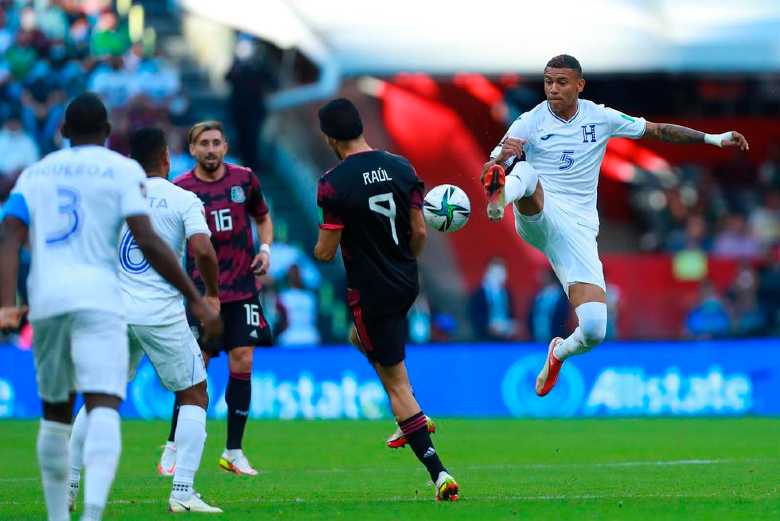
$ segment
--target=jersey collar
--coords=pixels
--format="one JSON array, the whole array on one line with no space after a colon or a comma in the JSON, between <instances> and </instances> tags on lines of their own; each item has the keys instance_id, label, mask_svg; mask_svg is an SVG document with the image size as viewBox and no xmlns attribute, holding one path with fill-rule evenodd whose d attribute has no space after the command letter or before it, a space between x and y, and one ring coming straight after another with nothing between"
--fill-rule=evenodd
<instances>
[{"instance_id":1,"label":"jersey collar","mask_svg":"<svg viewBox=\"0 0 780 521\"><path fill-rule=\"evenodd\" d=\"M560 117L556 114L552 110L550 107L549 102L546 102L547 107L550 114L558 120L566 124L570 123L576 119L579 114L580 109L579 100L577 102L577 110L573 116L568 120L566 120Z\"/></svg>"}]
</instances>

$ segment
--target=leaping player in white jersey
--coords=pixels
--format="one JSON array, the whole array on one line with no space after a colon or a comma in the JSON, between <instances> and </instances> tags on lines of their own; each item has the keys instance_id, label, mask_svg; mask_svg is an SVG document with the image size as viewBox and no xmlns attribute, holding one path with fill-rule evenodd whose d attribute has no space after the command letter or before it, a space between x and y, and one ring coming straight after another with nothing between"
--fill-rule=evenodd
<instances>
[{"instance_id":1,"label":"leaping player in white jersey","mask_svg":"<svg viewBox=\"0 0 780 521\"><path fill-rule=\"evenodd\" d=\"M208 405L205 367L200 348L187 322L182 295L153 269L138 247L129 228L124 225L118 250L120 286L127 316L130 354L130 380L134 374L144 354L150 359L164 387L175 393L181 406L176 430L177 464L174 469L159 469L162 474L174 476L169 500L169 510L173 512L193 512L218 513L223 511L206 503L194 490L194 477L199 467L206 438L206 413ZM217 255L210 241L210 232L205 219L203 205L196 195L177 186L167 180L170 164L165 134L158 128L144 128L133 133L130 138L130 157L138 162L146 173L147 201L154 230L179 257L183 258L188 243L206 287L206 300L215 311L219 312ZM79 489L86 418L86 413L82 407L74 422L70 446L71 461L70 500L73 507Z\"/></svg>"},{"instance_id":2,"label":"leaping player in white jersey","mask_svg":"<svg viewBox=\"0 0 780 521\"><path fill-rule=\"evenodd\" d=\"M506 205L512 204L517 234L546 255L578 316L578 326L568 338L553 338L549 345L547 359L536 380L536 394L544 397L555 385L563 362L570 356L585 353L603 341L607 324L605 281L596 243L599 225L596 203L598 177L607 142L611 137L646 138L675 143L706 143L720 147L736 147L746 151L749 145L743 135L735 131L714 135L672 124L651 122L626 115L616 110L578 98L585 85L579 61L570 55L559 55L549 60L544 71L544 90L547 99L515 120L483 169L481 178L488 197L487 213L490 220L496 223L502 219Z\"/></svg>"},{"instance_id":3,"label":"leaping player in white jersey","mask_svg":"<svg viewBox=\"0 0 780 521\"><path fill-rule=\"evenodd\" d=\"M121 452L119 406L125 395L128 366L128 337L116 260L120 229L125 221L144 255L155 269L195 305L199 317L214 336L222 331L218 315L202 298L189 278L184 273L175 254L154 232L148 214L144 174L139 164L103 147L110 132L105 106L95 94L87 93L77 97L67 106L62 134L71 141L72 148L54 152L23 171L6 204L0 248L0 329L17 328L25 310L15 303L19 248L29 239L32 252L32 267L28 278L29 316L34 332L33 348L39 393L44 407L37 440L37 452L49 521L68 521L68 447L75 392L83 393L87 411L84 447L85 481L85 505L82 521L101 520Z\"/></svg>"}]
</instances>

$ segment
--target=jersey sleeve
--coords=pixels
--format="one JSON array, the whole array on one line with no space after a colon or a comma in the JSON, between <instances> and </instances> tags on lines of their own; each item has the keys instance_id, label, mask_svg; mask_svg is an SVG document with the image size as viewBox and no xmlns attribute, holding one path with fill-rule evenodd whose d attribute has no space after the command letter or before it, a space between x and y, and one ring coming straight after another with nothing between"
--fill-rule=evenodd
<instances>
[{"instance_id":1,"label":"jersey sleeve","mask_svg":"<svg viewBox=\"0 0 780 521\"><path fill-rule=\"evenodd\" d=\"M321 221L320 228L326 230L339 230L344 228L344 223L339 206L338 201L337 193L335 189L325 176L319 179L317 194L317 203L321 211Z\"/></svg>"},{"instance_id":2,"label":"jersey sleeve","mask_svg":"<svg viewBox=\"0 0 780 521\"><path fill-rule=\"evenodd\" d=\"M605 107L605 112L610 131L610 135L616 137L626 137L636 139L640 138L644 135L646 123L646 119L639 117L632 117L609 107Z\"/></svg>"},{"instance_id":3,"label":"jersey sleeve","mask_svg":"<svg viewBox=\"0 0 780 521\"><path fill-rule=\"evenodd\" d=\"M249 195L247 199L247 209L250 215L258 219L268 214L269 210L267 203L263 195L258 177L254 173L250 173L250 180Z\"/></svg>"},{"instance_id":4,"label":"jersey sleeve","mask_svg":"<svg viewBox=\"0 0 780 521\"><path fill-rule=\"evenodd\" d=\"M187 204L183 214L183 220L185 231L185 235L188 239L194 235L201 234L212 235L208 227L205 216L205 210L202 202L193 193L188 193Z\"/></svg>"},{"instance_id":5,"label":"jersey sleeve","mask_svg":"<svg viewBox=\"0 0 780 521\"><path fill-rule=\"evenodd\" d=\"M120 188L120 210L123 218L138 215L147 215L150 213L146 197L146 177L140 166L136 162L131 162L121 176L121 182L118 184Z\"/></svg>"},{"instance_id":6,"label":"jersey sleeve","mask_svg":"<svg viewBox=\"0 0 780 521\"><path fill-rule=\"evenodd\" d=\"M20 220L28 226L30 225L30 211L27 203L28 199L26 183L27 176L23 172L21 176L17 179L16 183L10 194L8 199L2 207L2 216L3 220L7 216L12 216Z\"/></svg>"},{"instance_id":7,"label":"jersey sleeve","mask_svg":"<svg viewBox=\"0 0 780 521\"><path fill-rule=\"evenodd\" d=\"M517 118L511 125L499 143L492 151L490 155L491 160L497 157L501 150L502 145L507 138L512 138L530 140L531 127L530 123L531 115L527 112ZM506 161L507 165L511 164L512 158Z\"/></svg>"},{"instance_id":8,"label":"jersey sleeve","mask_svg":"<svg viewBox=\"0 0 780 521\"><path fill-rule=\"evenodd\" d=\"M414 176L412 185L410 193L410 207L413 208L422 209L424 196L424 182L416 176L416 172L412 169Z\"/></svg>"}]
</instances>

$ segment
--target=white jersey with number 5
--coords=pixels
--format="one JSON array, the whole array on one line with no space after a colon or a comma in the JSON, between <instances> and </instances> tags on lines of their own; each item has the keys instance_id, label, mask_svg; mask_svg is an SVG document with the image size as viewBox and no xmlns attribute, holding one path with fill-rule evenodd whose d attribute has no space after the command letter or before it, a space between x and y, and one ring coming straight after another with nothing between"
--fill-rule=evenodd
<instances>
[{"instance_id":1,"label":"white jersey with number 5","mask_svg":"<svg viewBox=\"0 0 780 521\"><path fill-rule=\"evenodd\" d=\"M645 119L628 116L616 110L580 98L577 111L570 120L566 121L554 114L546 101L541 103L515 120L504 137L527 139L524 149L527 161L538 171L545 198L554 199L556 204L598 227L598 215L596 207L597 189L600 168L609 138L618 137L640 138L645 132ZM490 154L495 158L500 150L500 144Z\"/></svg>"},{"instance_id":2,"label":"white jersey with number 5","mask_svg":"<svg viewBox=\"0 0 780 521\"><path fill-rule=\"evenodd\" d=\"M123 229L119 249L120 279L128 323L132 325L165 325L186 320L183 295L152 268L135 242L126 225ZM156 232L181 259L185 254L186 240L195 234L211 235L204 216L204 206L194 193L185 190L162 178L155 177L147 179L147 200L151 215L152 224Z\"/></svg>"},{"instance_id":3,"label":"white jersey with number 5","mask_svg":"<svg viewBox=\"0 0 780 521\"><path fill-rule=\"evenodd\" d=\"M121 226L127 216L148 214L148 206L144 197L145 175L138 163L102 146L80 146L54 152L27 168L21 175L12 192L15 204L26 208L32 254L32 263L28 281L30 320L39 320L78 310L97 310L124 315L117 271L116 252Z\"/></svg>"}]
</instances>

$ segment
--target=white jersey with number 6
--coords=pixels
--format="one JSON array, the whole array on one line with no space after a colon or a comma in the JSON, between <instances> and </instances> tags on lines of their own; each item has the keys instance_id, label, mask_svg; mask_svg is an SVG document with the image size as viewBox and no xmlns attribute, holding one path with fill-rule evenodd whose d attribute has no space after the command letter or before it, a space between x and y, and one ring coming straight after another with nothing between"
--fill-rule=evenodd
<instances>
[{"instance_id":1,"label":"white jersey with number 6","mask_svg":"<svg viewBox=\"0 0 780 521\"><path fill-rule=\"evenodd\" d=\"M148 206L143 194L146 178L138 163L104 147L91 145L64 149L50 154L23 171L12 192L12 198L22 199L28 213L32 262L28 285L31 320L39 320L79 310L96 310L124 315L117 273L116 251L121 227L126 217L148 214Z\"/></svg>"},{"instance_id":2,"label":"white jersey with number 6","mask_svg":"<svg viewBox=\"0 0 780 521\"><path fill-rule=\"evenodd\" d=\"M600 168L609 138L618 137L640 138L645 132L645 119L628 116L618 111L580 98L577 113L567 122L552 112L546 100L515 120L504 137L527 139L524 149L526 159L538 172L545 198L554 199L556 204L594 226L598 226L598 215L596 207L597 189ZM496 157L500 150L500 144L491 152L491 157Z\"/></svg>"},{"instance_id":3,"label":"white jersey with number 6","mask_svg":"<svg viewBox=\"0 0 780 521\"><path fill-rule=\"evenodd\" d=\"M122 232L119 248L120 280L128 323L134 325L165 325L186 320L183 297L180 292L158 274L151 266L135 242L129 230L125 225ZM194 193L185 190L162 178L154 177L147 179L147 201L151 214L152 223L156 232L181 259L185 255L186 240L195 234L211 235L204 216L204 206Z\"/></svg>"}]
</instances>

